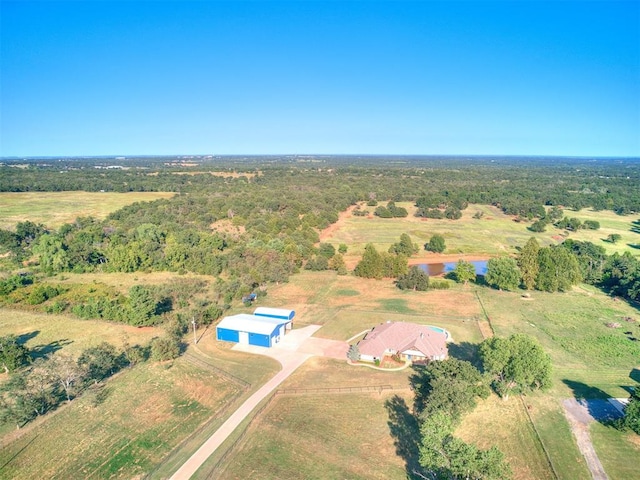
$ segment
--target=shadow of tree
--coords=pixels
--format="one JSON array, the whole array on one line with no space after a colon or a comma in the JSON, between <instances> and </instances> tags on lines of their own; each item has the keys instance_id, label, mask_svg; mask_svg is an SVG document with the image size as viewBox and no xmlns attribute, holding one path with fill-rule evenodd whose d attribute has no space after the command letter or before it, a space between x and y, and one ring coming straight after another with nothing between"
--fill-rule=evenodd
<instances>
[{"instance_id":1,"label":"shadow of tree","mask_svg":"<svg viewBox=\"0 0 640 480\"><path fill-rule=\"evenodd\" d=\"M584 384L584 383L566 379L561 380L572 390L575 399L582 405L587 408L589 415L599 422L605 425L610 425L612 422L620 417L620 412L607 400L611 397L607 393L596 387Z\"/></svg>"},{"instance_id":2,"label":"shadow of tree","mask_svg":"<svg viewBox=\"0 0 640 480\"><path fill-rule=\"evenodd\" d=\"M636 220L631 222L631 226L630 231L634 233L640 233L640 220Z\"/></svg>"},{"instance_id":3,"label":"shadow of tree","mask_svg":"<svg viewBox=\"0 0 640 480\"><path fill-rule=\"evenodd\" d=\"M68 339L61 339L45 344L37 345L31 349L30 355L34 360L38 358L45 358L58 351L67 345L68 345L74 342Z\"/></svg>"},{"instance_id":4,"label":"shadow of tree","mask_svg":"<svg viewBox=\"0 0 640 480\"><path fill-rule=\"evenodd\" d=\"M479 354L479 345L474 343L466 342L461 342L457 343L448 343L448 351L450 356L457 359L470 362L477 368L481 367L481 362Z\"/></svg>"},{"instance_id":5,"label":"shadow of tree","mask_svg":"<svg viewBox=\"0 0 640 480\"><path fill-rule=\"evenodd\" d=\"M630 378L636 382L640 383L640 368L635 368L633 369L632 369L629 375Z\"/></svg>"},{"instance_id":6,"label":"shadow of tree","mask_svg":"<svg viewBox=\"0 0 640 480\"><path fill-rule=\"evenodd\" d=\"M23 345L30 340L38 335L39 335L40 331L36 330L31 332L22 334L17 336L16 339L19 344Z\"/></svg>"},{"instance_id":7,"label":"shadow of tree","mask_svg":"<svg viewBox=\"0 0 640 480\"><path fill-rule=\"evenodd\" d=\"M397 395L385 401L385 406L388 416L388 424L391 436L394 438L394 444L396 448L396 453L404 460L407 476L409 480L424 478L423 476L417 474L421 468L419 462L419 450L420 428L418 420L412 413L405 400Z\"/></svg>"}]
</instances>

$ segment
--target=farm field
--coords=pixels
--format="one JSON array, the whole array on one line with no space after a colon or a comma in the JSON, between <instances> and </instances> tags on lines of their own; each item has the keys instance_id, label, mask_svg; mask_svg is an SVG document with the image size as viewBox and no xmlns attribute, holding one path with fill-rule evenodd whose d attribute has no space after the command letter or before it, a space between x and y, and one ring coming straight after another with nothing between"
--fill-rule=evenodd
<instances>
[{"instance_id":1,"label":"farm field","mask_svg":"<svg viewBox=\"0 0 640 480\"><path fill-rule=\"evenodd\" d=\"M70 192L0 192L0 229L14 229L16 223L27 220L37 223L41 223L50 228L57 228L64 224L73 222L76 218L91 216L101 220L110 213L135 202L144 202L173 197L175 193L167 192L131 192L125 193L68 191Z\"/></svg>"},{"instance_id":2,"label":"farm field","mask_svg":"<svg viewBox=\"0 0 640 480\"><path fill-rule=\"evenodd\" d=\"M345 257L348 264L354 264L363 252L366 244L372 241L379 250L387 250L392 243L397 242L402 233L408 233L421 250L417 257L428 257L432 261L451 255L454 262L460 255L471 256L492 256L500 254L513 254L517 252L516 248L524 245L529 238L535 237L542 246L560 243L565 239L561 236L564 231L548 225L546 232L536 233L529 231L526 227L531 224L526 222L519 223L514 221L514 217L503 213L498 207L472 204L462 212L462 218L458 220L434 219L425 219L414 217L416 207L410 202L400 202L396 205L406 208L410 215L406 218L384 219L371 215L367 217L354 216L350 213L343 216L338 227L333 227L332 232L322 240L337 247L343 242L350 247ZM640 234L631 230L633 221L637 219L633 216L621 216L609 211L594 212L588 209L578 212L566 210L564 215L585 220L598 220L601 224L601 229L596 231L582 230L569 233L569 238L582 241L590 241L605 248L608 254L629 250L640 256L640 250L632 249L627 244L640 244ZM441 234L445 239L447 249L443 255L434 255L421 249L430 238L434 234ZM614 244L604 241L611 232L622 235L622 240ZM475 212L482 212L482 218L474 219ZM375 207L362 207L372 213Z\"/></svg>"},{"instance_id":3,"label":"farm field","mask_svg":"<svg viewBox=\"0 0 640 480\"><path fill-rule=\"evenodd\" d=\"M42 424L29 427L20 438L8 444L4 443L0 455L3 478L25 479L42 478L132 478L150 471L180 442L221 409L239 393L238 387L215 374L198 368L180 359L171 364L145 363L119 374L96 393L88 392L52 415Z\"/></svg>"},{"instance_id":4,"label":"farm field","mask_svg":"<svg viewBox=\"0 0 640 480\"><path fill-rule=\"evenodd\" d=\"M270 289L267 299L270 305L294 308L299 313L298 326L314 323L324 325L315 336L345 340L378 323L388 320L433 324L447 328L460 348L452 348L452 354L473 358L473 345L482 341L484 315L479 300L487 311L494 332L501 337L521 331L535 336L550 354L555 368L551 391L503 401L492 395L463 421L456 434L483 447L495 445L505 453L517 479L559 478L563 479L584 478L590 476L565 418L561 401L572 396L629 396L625 388L634 383L629 373L640 363L640 344L629 340L624 332L637 326L610 329L604 323L630 317L638 318L638 310L621 301L616 301L594 288L585 285L563 294L532 292L530 298L523 298L520 292L503 292L473 285L465 286L455 285L449 291L399 292L391 282L361 279L351 276L340 277L331 272L302 272L289 282ZM323 431L330 420L321 413L306 417L303 427L295 406L296 402L318 404L329 411L344 403L346 412L362 415L344 395L304 396L276 398L252 424L245 439L225 464L223 478L240 478L257 474L252 458L261 458L261 470L278 469L278 478L297 478L296 469L302 461L302 468L312 468L313 461L297 455L295 431ZM372 372L364 368L354 375L346 363L312 359L286 381L282 389L320 388L345 385L408 385L408 372ZM359 249L372 237L377 249L384 249L406 231L407 223L417 224L414 218L389 220L346 217L342 228L334 229L327 242L348 244L351 253L353 240ZM638 442L631 436L598 424L593 426L595 447L606 451L618 445L630 455L638 453ZM351 449L353 444L369 445L371 424L383 420L364 417L362 432L342 413L340 425L334 426L334 442L347 437ZM612 478L627 478L628 455L608 456L607 470ZM327 456L336 459L333 465L325 465L323 472L343 478L366 478L360 472L350 470L339 457ZM369 478L405 478L406 471L388 471L374 466ZM521 227L522 245L532 233L509 219L503 219L503 225ZM374 227L368 231L364 224L347 233L351 221L368 223ZM475 253L492 253L486 242L476 245ZM384 406L384 399L373 396L365 401L376 403L380 412ZM398 461L398 454L388 450L388 466ZM389 445L388 430L377 442ZM606 227L620 231L623 224ZM609 435L597 435L603 427ZM571 237L580 240L581 231ZM496 238L492 230L487 238Z\"/></svg>"},{"instance_id":5,"label":"farm field","mask_svg":"<svg viewBox=\"0 0 640 480\"><path fill-rule=\"evenodd\" d=\"M41 355L49 354L61 350L70 355L76 357L87 348L95 346L105 341L120 348L125 339L131 344L146 344L154 337L163 333L160 329L152 327L144 327L140 328L117 323L112 323L94 320L80 320L72 316L60 315L52 315L5 308L0 308L0 336L12 334L23 338L27 347L34 350Z\"/></svg>"},{"instance_id":6,"label":"farm field","mask_svg":"<svg viewBox=\"0 0 640 480\"><path fill-rule=\"evenodd\" d=\"M269 286L267 294L251 307L236 305L227 314L251 312L257 305L295 309L294 327L322 325L316 336L336 340L347 340L388 319L446 327L454 339L450 355L474 360L476 345L493 332L500 337L520 332L535 336L552 358L554 369L552 390L504 402L492 395L462 422L455 434L484 448L494 444L505 453L517 480L589 477L564 415L561 400L571 397L627 397L633 368L640 369L640 342L630 341L626 330L640 335L640 322L624 323L623 317L640 318L639 310L584 284L567 293L532 292L527 299L519 292L503 292L472 284L465 286L452 283L449 290L399 291L391 280L374 280L306 270L291 277L289 282ZM84 476L128 478L151 473L151 478L167 478L225 418L230 410L281 368L272 358L233 351L230 344L216 341L213 327L198 330L199 345L189 347L188 355L196 356L250 385L246 389L182 358L170 364L144 363L107 381L104 398L89 393L25 429L14 442L4 431L0 463L11 478L66 478L73 469ZM415 444L401 444L397 451L395 432L416 430L410 419L412 396L409 386L410 369L398 372L382 372L324 358L311 358L280 386L281 390L390 385L394 390L375 393L276 395L252 421L245 421L246 435L219 466L215 478L407 478L406 462L415 462ZM325 241L347 244L352 263L370 238L378 249L385 249L406 231L421 245L435 232L420 229L439 223L441 229L455 224L458 231L447 238L447 245L480 257L515 250L509 238L521 246L533 234L509 218L486 219L495 209L489 206L482 220L472 219L473 205L458 222L431 220L362 218L345 216ZM64 351L73 355L104 340L119 346L126 336L129 343L144 343L161 331L1 308L0 335L14 333L28 337L27 347ZM612 480L629 478L628 457L640 454L640 444L634 437L599 424L592 424L593 441ZM210 281L211 276L141 273L63 274L52 281L73 284L103 283L125 292L134 284L158 284L194 278ZM214 416L212 427L175 449L188 435ZM63 464L52 459L51 452L57 452L56 439L69 448ZM617 215L607 220L612 231L621 231L625 225ZM198 475L202 479L222 455L219 451ZM482 221L492 229L479 235L472 226ZM548 234L540 234L541 244L556 242ZM622 328L609 328L604 324L616 320ZM36 461L30 461L32 449L37 449ZM344 232L356 224L349 236Z\"/></svg>"},{"instance_id":7,"label":"farm field","mask_svg":"<svg viewBox=\"0 0 640 480\"><path fill-rule=\"evenodd\" d=\"M287 296L305 307L300 319L307 323L321 322L323 326L316 335L345 340L367 326L387 319L431 323L449 329L461 348L450 350L457 355L470 355L465 346L480 343L482 336L474 319L482 314L475 294L477 290L497 335L504 336L517 332L529 333L537 338L551 355L555 366L553 388L548 392L503 401L494 396L481 403L475 412L465 418L457 433L462 438L486 447L495 444L506 454L517 479L554 478L553 468L562 479L583 478L589 475L563 413L561 401L583 391L605 395L628 396L624 387L634 383L629 376L640 355L640 345L627 339L622 331L609 329L603 324L606 319L638 314L633 308L623 302L615 302L602 293L579 288L567 294L548 294L533 291L529 300L516 293L502 292L474 286L455 286L448 291L412 292L410 296L397 291L394 306L402 305L405 311L384 310L379 301L394 297L385 281L341 277L329 272L303 272L287 284L271 289L268 298L273 304L288 305ZM345 395L310 395L276 397L269 406L252 424L246 438L225 464L223 478L240 478L251 473L256 464L246 459L261 458L268 470L277 469L279 478L301 478L295 473L302 458L294 454L297 444L291 433L301 428L292 402L316 402L331 411L346 402L345 411L360 415ZM282 385L282 389L305 389L353 386L391 385L395 388L408 387L410 370L399 372L381 372L363 368L354 373L354 368L342 362L323 359L310 359ZM366 419L364 431L356 429L343 412L341 419L345 427L336 427L335 439L348 438L349 444L369 444L369 422L387 422L389 417ZM352 471L338 458L333 466L326 466L325 473L343 478L366 478L356 471ZM326 428L327 416L307 416L304 427L310 432ZM624 472L625 462L621 456L608 459L612 478L627 478L614 472ZM629 440L630 436L614 431L608 436L631 452L638 447ZM373 468L371 478L405 478L406 472L391 473L386 470ZM610 335L619 353L613 356L609 350L598 350L597 344ZM437 308L444 308L448 296L453 316L437 315ZM313 302L319 302L332 312L331 316L315 316L320 306ZM382 412L385 399L373 396L365 402L378 402L376 408ZM398 460L397 454L390 450L388 461L391 465ZM378 437L378 443L389 444L390 437ZM286 400L287 408L277 415L273 410L280 410ZM285 431L281 436L277 432L276 423ZM609 441L596 435L594 442ZM362 305L354 300L363 296ZM367 306L378 302L378 309ZM580 334L565 335L566 330ZM291 419L285 412L293 410ZM595 351L587 348L595 343Z\"/></svg>"}]
</instances>

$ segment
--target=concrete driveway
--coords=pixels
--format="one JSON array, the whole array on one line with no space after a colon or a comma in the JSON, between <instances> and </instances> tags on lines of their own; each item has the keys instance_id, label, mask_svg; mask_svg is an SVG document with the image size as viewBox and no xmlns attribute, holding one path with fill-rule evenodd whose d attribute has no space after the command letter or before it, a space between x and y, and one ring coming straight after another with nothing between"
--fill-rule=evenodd
<instances>
[{"instance_id":1,"label":"concrete driveway","mask_svg":"<svg viewBox=\"0 0 640 480\"><path fill-rule=\"evenodd\" d=\"M309 358L313 356L322 356L345 360L349 345L345 342L310 337L322 326L314 325L289 331L284 337L279 344L271 348L237 344L232 348L235 350L268 356L274 358L282 364L282 370L266 383L242 404L212 436L177 470L171 478L173 480L188 480L208 458L255 408L265 398L273 391L301 365Z\"/></svg>"}]
</instances>

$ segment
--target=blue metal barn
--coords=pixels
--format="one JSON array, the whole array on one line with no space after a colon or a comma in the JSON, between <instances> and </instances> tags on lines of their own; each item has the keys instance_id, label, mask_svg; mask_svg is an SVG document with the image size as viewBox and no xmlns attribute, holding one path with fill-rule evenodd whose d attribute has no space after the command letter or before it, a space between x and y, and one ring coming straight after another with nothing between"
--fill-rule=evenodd
<instances>
[{"instance_id":1,"label":"blue metal barn","mask_svg":"<svg viewBox=\"0 0 640 480\"><path fill-rule=\"evenodd\" d=\"M279 342L284 336L288 320L245 314L239 314L232 316L226 317L216 326L216 334L218 340L265 347L271 347Z\"/></svg>"}]
</instances>

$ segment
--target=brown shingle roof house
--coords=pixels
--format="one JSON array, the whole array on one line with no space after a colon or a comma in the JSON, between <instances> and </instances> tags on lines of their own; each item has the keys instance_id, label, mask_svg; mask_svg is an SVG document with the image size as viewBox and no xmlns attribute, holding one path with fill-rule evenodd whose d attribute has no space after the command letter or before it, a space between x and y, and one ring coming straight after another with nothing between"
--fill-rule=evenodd
<instances>
[{"instance_id":1,"label":"brown shingle roof house","mask_svg":"<svg viewBox=\"0 0 640 480\"><path fill-rule=\"evenodd\" d=\"M444 330L434 327L402 322L386 322L375 327L357 344L360 355L360 360L373 362L381 359L387 355L399 355L401 359L413 361L436 360L443 360L448 357L447 343L447 334Z\"/></svg>"}]
</instances>

